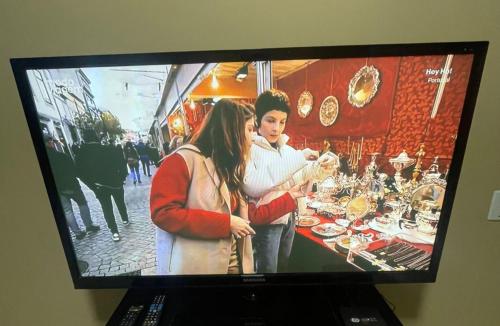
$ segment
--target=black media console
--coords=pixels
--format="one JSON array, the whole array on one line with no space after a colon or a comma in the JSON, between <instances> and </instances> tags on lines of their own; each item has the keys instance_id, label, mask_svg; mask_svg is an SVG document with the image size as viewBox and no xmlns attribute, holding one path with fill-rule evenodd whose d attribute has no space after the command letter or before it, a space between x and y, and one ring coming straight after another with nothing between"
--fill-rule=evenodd
<instances>
[{"instance_id":1,"label":"black media console","mask_svg":"<svg viewBox=\"0 0 500 326\"><path fill-rule=\"evenodd\" d=\"M313 326L318 325L352 325L357 326L402 325L377 290L371 285L357 286L288 287L236 288L208 288L175 290L153 289L130 289L109 320L108 325L189 326L207 325L256 326L295 325Z\"/></svg>"}]
</instances>

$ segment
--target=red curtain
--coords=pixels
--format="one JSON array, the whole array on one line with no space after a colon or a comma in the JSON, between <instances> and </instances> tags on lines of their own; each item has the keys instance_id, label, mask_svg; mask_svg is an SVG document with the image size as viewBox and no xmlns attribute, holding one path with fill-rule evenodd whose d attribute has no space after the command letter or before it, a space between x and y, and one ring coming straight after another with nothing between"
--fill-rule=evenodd
<instances>
[{"instance_id":1,"label":"red curtain","mask_svg":"<svg viewBox=\"0 0 500 326\"><path fill-rule=\"evenodd\" d=\"M286 133L292 136L305 137L313 141L334 137L374 137L386 135L390 125L392 104L400 58L392 57L379 58L341 59L320 60L299 71L278 81L277 86L289 95L292 107L292 112L288 119ZM377 93L370 103L361 108L353 107L348 101L348 91L350 79L365 65L374 65L379 71L381 80ZM328 127L323 126L319 119L319 111L322 101L329 95L335 96L339 103L339 114L334 124ZM314 98L313 108L308 117L302 119L297 112L297 104L300 93L306 89L311 92Z\"/></svg>"},{"instance_id":2,"label":"red curtain","mask_svg":"<svg viewBox=\"0 0 500 326\"><path fill-rule=\"evenodd\" d=\"M453 58L451 69L450 80L446 85L436 117L432 120L430 116L439 83L429 81L428 69L438 70L444 66L446 55L435 56L376 58L364 59L321 60L278 81L277 87L289 95L292 106L292 112L289 118L285 132L291 137L290 144L297 148L309 147L315 149L321 149L323 140L328 139L337 153L348 153L348 136L351 147L353 141L359 144L363 136L363 157L361 167L369 161L369 153L376 152L382 153L377 162L391 170L388 159L396 156L405 149L411 157L415 157L421 143L425 144L424 168L430 164L433 157L439 156L443 171L452 157L472 62L472 55L460 55ZM364 64L375 66L379 71L381 80L378 92L369 104L362 108L355 108L347 101L349 81ZM319 108L323 99L330 95L336 96L339 102L339 116L333 126L325 127L319 122ZM297 113L297 103L300 93L308 89L314 96L313 109L307 118L300 118Z\"/></svg>"}]
</instances>

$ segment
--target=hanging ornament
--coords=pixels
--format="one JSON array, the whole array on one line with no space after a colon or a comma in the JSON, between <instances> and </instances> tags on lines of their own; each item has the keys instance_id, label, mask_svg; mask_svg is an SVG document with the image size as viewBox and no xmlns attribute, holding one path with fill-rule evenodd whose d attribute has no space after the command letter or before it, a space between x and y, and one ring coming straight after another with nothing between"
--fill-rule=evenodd
<instances>
[{"instance_id":1,"label":"hanging ornament","mask_svg":"<svg viewBox=\"0 0 500 326\"><path fill-rule=\"evenodd\" d=\"M359 70L351 80L349 84L348 95L348 100L350 104L357 108L362 108L371 101L378 91L378 87L380 82L379 76L379 72L373 65L369 66L367 64Z\"/></svg>"},{"instance_id":2,"label":"hanging ornament","mask_svg":"<svg viewBox=\"0 0 500 326\"><path fill-rule=\"evenodd\" d=\"M305 81L305 89L299 96L297 108L298 114L301 118L305 118L309 115L312 110L313 106L313 96L311 92L307 91L307 83L308 79L307 68L306 66L305 76L306 74Z\"/></svg>"},{"instance_id":3,"label":"hanging ornament","mask_svg":"<svg viewBox=\"0 0 500 326\"><path fill-rule=\"evenodd\" d=\"M336 97L331 95L324 99L320 107L319 117L322 125L326 127L331 126L336 120L338 116L339 110L339 105L338 101ZM333 91L333 79L334 67L332 61L332 70L330 88L330 95Z\"/></svg>"},{"instance_id":4,"label":"hanging ornament","mask_svg":"<svg viewBox=\"0 0 500 326\"><path fill-rule=\"evenodd\" d=\"M309 115L312 110L313 104L313 95L308 91L303 91L300 95L298 102L297 111L298 109L298 114L301 118L305 118Z\"/></svg>"},{"instance_id":5,"label":"hanging ornament","mask_svg":"<svg viewBox=\"0 0 500 326\"><path fill-rule=\"evenodd\" d=\"M324 99L321 105L320 110L320 121L323 126L327 127L332 125L336 120L338 116L339 108L339 106L337 98L333 96L328 96L328 97Z\"/></svg>"}]
</instances>

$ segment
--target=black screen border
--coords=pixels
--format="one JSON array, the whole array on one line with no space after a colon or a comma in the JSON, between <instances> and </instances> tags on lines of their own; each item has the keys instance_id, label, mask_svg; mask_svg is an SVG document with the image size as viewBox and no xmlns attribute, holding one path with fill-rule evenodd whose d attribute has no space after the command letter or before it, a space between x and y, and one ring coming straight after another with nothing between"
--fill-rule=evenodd
<instances>
[{"instance_id":1,"label":"black screen border","mask_svg":"<svg viewBox=\"0 0 500 326\"><path fill-rule=\"evenodd\" d=\"M58 230L75 288L93 289L102 288L172 288L209 286L263 286L341 284L416 283L435 282L443 248L465 151L489 43L484 41L455 42L334 46L280 48L152 53L95 55L53 57L21 58L11 59L11 64L28 125ZM64 215L48 160L38 120L38 116L27 75L27 70L36 69L52 69L164 64L180 64L214 62L230 62L268 60L281 60L305 58L311 59L407 56L442 55L448 54L473 54L473 60L454 152L450 166L447 185L429 271L371 272L329 272L284 274L172 276L125 276L81 277L78 267L76 254L74 250L69 231L64 222Z\"/></svg>"}]
</instances>

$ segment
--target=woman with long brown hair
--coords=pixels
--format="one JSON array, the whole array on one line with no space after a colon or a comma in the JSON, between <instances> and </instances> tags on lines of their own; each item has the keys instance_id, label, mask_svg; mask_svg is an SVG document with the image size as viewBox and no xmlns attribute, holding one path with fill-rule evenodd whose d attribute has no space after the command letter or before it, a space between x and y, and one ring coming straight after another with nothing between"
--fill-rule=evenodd
<instances>
[{"instance_id":1,"label":"woman with long brown hair","mask_svg":"<svg viewBox=\"0 0 500 326\"><path fill-rule=\"evenodd\" d=\"M250 235L256 234L249 224L247 203L242 188L254 125L253 107L239 104L228 100L220 100L207 115L199 131L194 135L189 144L182 146L166 158L153 179L150 200L151 218L157 227L157 274L219 274L254 273L252 244ZM295 199L301 191L291 191L286 195L278 198L271 206L252 208L252 216L258 216L261 211L266 210L266 215L271 210L275 215L296 208Z\"/></svg>"}]
</instances>

